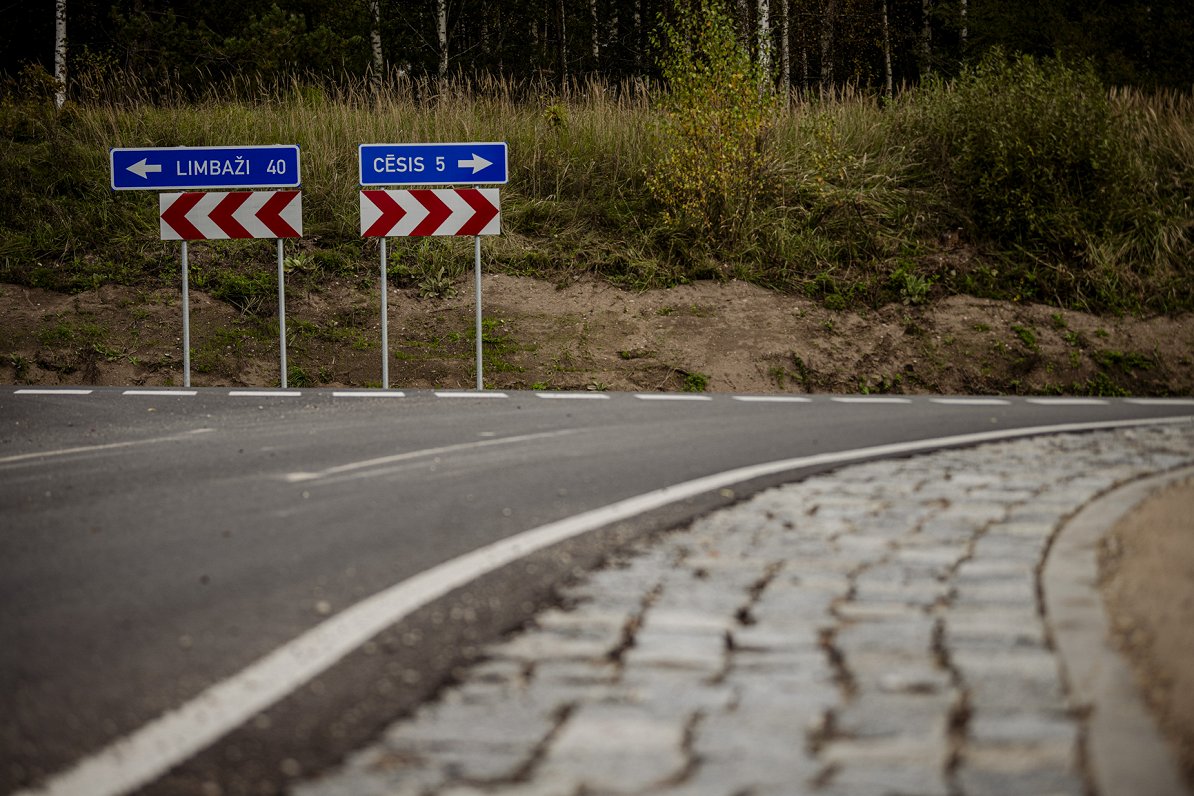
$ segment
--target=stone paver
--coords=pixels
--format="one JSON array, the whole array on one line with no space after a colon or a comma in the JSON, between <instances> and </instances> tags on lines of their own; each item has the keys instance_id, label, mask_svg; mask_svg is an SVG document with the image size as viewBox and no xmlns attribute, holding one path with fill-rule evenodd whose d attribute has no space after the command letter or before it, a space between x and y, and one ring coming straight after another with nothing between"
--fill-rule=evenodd
<instances>
[{"instance_id":1,"label":"stone paver","mask_svg":"<svg viewBox=\"0 0 1194 796\"><path fill-rule=\"evenodd\" d=\"M1079 508L1116 484L1194 461L1194 428L1180 425L1035 438L853 466L770 491L623 555L612 565L563 590L569 610L547 610L528 630L488 649L486 662L340 768L294 790L300 796L383 793L434 796L661 794L672 796L803 794L980 796L987 793L1085 794L1087 777L1079 747L1083 717L1068 698L1039 601L1038 571L1055 531Z\"/></svg>"}]
</instances>

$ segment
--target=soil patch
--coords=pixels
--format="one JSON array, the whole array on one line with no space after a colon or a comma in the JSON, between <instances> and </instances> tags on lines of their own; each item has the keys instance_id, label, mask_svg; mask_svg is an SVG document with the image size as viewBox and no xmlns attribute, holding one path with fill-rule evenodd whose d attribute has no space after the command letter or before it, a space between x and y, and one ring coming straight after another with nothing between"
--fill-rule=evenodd
<instances>
[{"instance_id":1,"label":"soil patch","mask_svg":"<svg viewBox=\"0 0 1194 796\"><path fill-rule=\"evenodd\" d=\"M778 294L741 282L700 282L665 290L632 293L587 276L561 283L490 273L483 280L486 386L503 389L704 390L723 392L963 393L1191 395L1194 391L1194 315L1146 318L1097 316L1056 308L955 296L920 305L893 304L873 311L834 311L806 298ZM0 383L159 385L182 383L180 291L109 286L72 295L0 283ZM380 300L376 289L354 281L296 280L287 284L289 386L374 386L380 383ZM416 289L390 290L390 380L393 387L466 388L475 384L472 287L462 282L448 298L420 298ZM271 386L279 383L277 322L269 305L246 312L192 289L192 383L205 386Z\"/></svg>"},{"instance_id":2,"label":"soil patch","mask_svg":"<svg viewBox=\"0 0 1194 796\"><path fill-rule=\"evenodd\" d=\"M1104 540L1100 555L1100 580L1116 644L1132 662L1140 687L1175 753L1187 785L1194 791L1194 477L1157 493L1118 524Z\"/></svg>"}]
</instances>

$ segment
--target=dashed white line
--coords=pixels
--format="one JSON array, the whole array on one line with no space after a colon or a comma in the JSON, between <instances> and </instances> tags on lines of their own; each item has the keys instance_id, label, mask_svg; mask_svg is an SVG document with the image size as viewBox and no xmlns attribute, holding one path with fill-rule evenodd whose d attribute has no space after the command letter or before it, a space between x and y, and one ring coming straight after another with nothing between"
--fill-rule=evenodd
<instances>
[{"instance_id":1,"label":"dashed white line","mask_svg":"<svg viewBox=\"0 0 1194 796\"><path fill-rule=\"evenodd\" d=\"M887 396L835 396L830 399L834 402L848 404L907 404L912 403L910 399L906 398Z\"/></svg>"},{"instance_id":2,"label":"dashed white line","mask_svg":"<svg viewBox=\"0 0 1194 796\"><path fill-rule=\"evenodd\" d=\"M1095 398L1064 398L1039 397L1035 398L1027 398L1026 402L1030 404L1046 406L1104 406L1108 404L1107 400Z\"/></svg>"},{"instance_id":3,"label":"dashed white line","mask_svg":"<svg viewBox=\"0 0 1194 796\"><path fill-rule=\"evenodd\" d=\"M811 398L800 396L760 396L756 395L740 396L731 396L736 401L752 403L808 403L813 402Z\"/></svg>"},{"instance_id":4,"label":"dashed white line","mask_svg":"<svg viewBox=\"0 0 1194 796\"><path fill-rule=\"evenodd\" d=\"M287 397L301 397L302 391L267 390L230 390L227 395L235 397L253 397L264 398Z\"/></svg>"},{"instance_id":5,"label":"dashed white line","mask_svg":"<svg viewBox=\"0 0 1194 796\"><path fill-rule=\"evenodd\" d=\"M90 389L57 388L22 388L14 391L14 394L21 395L89 395L94 391Z\"/></svg>"},{"instance_id":6,"label":"dashed white line","mask_svg":"<svg viewBox=\"0 0 1194 796\"><path fill-rule=\"evenodd\" d=\"M198 391L192 390L150 389L130 389L122 391L122 395L129 396L196 396Z\"/></svg>"},{"instance_id":7,"label":"dashed white line","mask_svg":"<svg viewBox=\"0 0 1194 796\"><path fill-rule=\"evenodd\" d=\"M437 391L433 394L439 398L508 398L507 394L502 392L484 391Z\"/></svg>"},{"instance_id":8,"label":"dashed white line","mask_svg":"<svg viewBox=\"0 0 1194 796\"><path fill-rule=\"evenodd\" d=\"M595 392L537 392L536 394L539 398L548 399L581 400L608 400L609 396L607 394Z\"/></svg>"},{"instance_id":9,"label":"dashed white line","mask_svg":"<svg viewBox=\"0 0 1194 796\"><path fill-rule=\"evenodd\" d=\"M695 394L673 393L640 393L635 395L636 398L646 401L713 401L711 396Z\"/></svg>"},{"instance_id":10,"label":"dashed white line","mask_svg":"<svg viewBox=\"0 0 1194 796\"><path fill-rule=\"evenodd\" d=\"M1163 406L1189 406L1194 405L1194 399L1184 398L1129 398L1124 401L1130 404L1152 406L1150 405Z\"/></svg>"},{"instance_id":11,"label":"dashed white line","mask_svg":"<svg viewBox=\"0 0 1194 796\"><path fill-rule=\"evenodd\" d=\"M1008 400L993 398L971 398L959 397L955 398L947 397L940 397L938 398L931 398L930 402L935 404L959 406L1005 406L1011 404Z\"/></svg>"},{"instance_id":12,"label":"dashed white line","mask_svg":"<svg viewBox=\"0 0 1194 796\"><path fill-rule=\"evenodd\" d=\"M402 398L406 396L405 392L399 391L371 390L373 391L362 390L358 391L332 391L333 398Z\"/></svg>"}]
</instances>

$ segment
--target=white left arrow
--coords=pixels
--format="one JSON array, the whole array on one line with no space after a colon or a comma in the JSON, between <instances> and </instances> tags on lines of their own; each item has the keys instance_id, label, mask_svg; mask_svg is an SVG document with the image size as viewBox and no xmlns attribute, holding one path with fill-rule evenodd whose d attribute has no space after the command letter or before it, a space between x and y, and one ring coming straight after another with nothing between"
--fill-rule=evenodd
<instances>
[{"instance_id":1,"label":"white left arrow","mask_svg":"<svg viewBox=\"0 0 1194 796\"><path fill-rule=\"evenodd\" d=\"M127 170L145 179L148 173L155 172L161 172L163 167L159 164L147 164L147 158L142 158L139 162L127 167Z\"/></svg>"},{"instance_id":2,"label":"white left arrow","mask_svg":"<svg viewBox=\"0 0 1194 796\"><path fill-rule=\"evenodd\" d=\"M465 168L471 167L474 174L487 167L493 163L472 152L470 160L458 160L458 168Z\"/></svg>"}]
</instances>

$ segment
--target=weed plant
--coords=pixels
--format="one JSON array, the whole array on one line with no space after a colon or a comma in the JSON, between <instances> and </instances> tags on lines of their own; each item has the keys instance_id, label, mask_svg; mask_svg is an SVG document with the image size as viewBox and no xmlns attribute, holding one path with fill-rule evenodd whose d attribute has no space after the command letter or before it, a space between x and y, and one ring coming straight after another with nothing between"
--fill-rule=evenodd
<instances>
[{"instance_id":1,"label":"weed plant","mask_svg":"<svg viewBox=\"0 0 1194 796\"><path fill-rule=\"evenodd\" d=\"M579 81L566 88L491 79L393 80L379 89L369 84L238 85L226 95L186 101L139 88L136 79L112 74L79 94L88 98L57 111L32 80L0 97L0 280L73 292L111 282L153 287L177 281L177 245L157 240L157 202L152 193L110 191L107 156L109 147L297 143L302 153L305 240L297 245L306 259L290 276L316 286L331 279L370 283L376 279L377 243L359 238L357 144L368 142L502 140L510 145L510 181L502 190L503 236L486 240L484 268L559 280L584 271L637 290L706 278L734 278L819 298L836 309L898 301L917 305L947 293L965 293L1099 311L1170 312L1194 309L1194 101L1187 95L1104 90L1086 69L1056 62L992 56L950 82L931 80L888 101L859 91L789 96L748 105L741 164L752 178L706 182L701 194L689 194L679 167L676 126L700 120L676 115L678 95L644 82ZM194 245L197 277L247 313L272 311L272 247ZM431 295L445 294L471 264L448 243L391 240L391 273Z\"/></svg>"}]
</instances>

